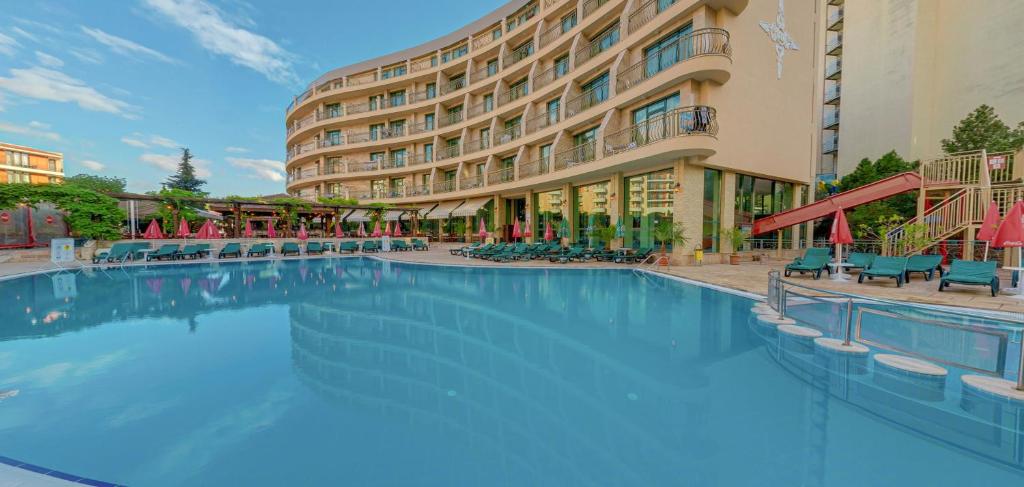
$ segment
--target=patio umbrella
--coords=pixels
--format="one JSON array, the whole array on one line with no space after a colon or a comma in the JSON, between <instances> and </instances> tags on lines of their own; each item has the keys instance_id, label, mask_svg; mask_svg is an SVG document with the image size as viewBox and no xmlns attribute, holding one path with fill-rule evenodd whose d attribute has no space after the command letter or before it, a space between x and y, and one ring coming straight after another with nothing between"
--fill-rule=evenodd
<instances>
[{"instance_id":1,"label":"patio umbrella","mask_svg":"<svg viewBox=\"0 0 1024 487\"><path fill-rule=\"evenodd\" d=\"M518 218L516 218L514 224L512 232L512 236L517 239L522 237L523 236Z\"/></svg>"},{"instance_id":2,"label":"patio umbrella","mask_svg":"<svg viewBox=\"0 0 1024 487\"><path fill-rule=\"evenodd\" d=\"M303 222L300 226L297 236L298 239L303 241L308 239L309 235L307 231L304 223Z\"/></svg>"},{"instance_id":3,"label":"patio umbrella","mask_svg":"<svg viewBox=\"0 0 1024 487\"><path fill-rule=\"evenodd\" d=\"M342 229L340 225L340 222L336 222L334 228L334 234L335 238L342 238L343 234Z\"/></svg>"},{"instance_id":4,"label":"patio umbrella","mask_svg":"<svg viewBox=\"0 0 1024 487\"><path fill-rule=\"evenodd\" d=\"M590 214L588 218L588 225L585 231L588 237L588 247L593 247L593 239L595 228L595 218L593 214Z\"/></svg>"},{"instance_id":5,"label":"patio umbrella","mask_svg":"<svg viewBox=\"0 0 1024 487\"><path fill-rule=\"evenodd\" d=\"M186 219L182 218L180 221L178 230L176 236L183 238L188 238L191 234L188 223Z\"/></svg>"},{"instance_id":6,"label":"patio umbrella","mask_svg":"<svg viewBox=\"0 0 1024 487\"><path fill-rule=\"evenodd\" d=\"M392 235L394 237L401 237L402 235L400 221L396 221L393 228Z\"/></svg>"},{"instance_id":7,"label":"patio umbrella","mask_svg":"<svg viewBox=\"0 0 1024 487\"><path fill-rule=\"evenodd\" d=\"M247 219L245 225L244 232L243 236L246 238L253 238L254 234L252 229L251 220Z\"/></svg>"},{"instance_id":8,"label":"patio umbrella","mask_svg":"<svg viewBox=\"0 0 1024 487\"><path fill-rule=\"evenodd\" d=\"M836 211L830 233L829 241L836 245L835 255L837 275L837 278L842 279L844 278L841 265L842 259L842 248L843 244L853 244L853 237L843 211L844 210L840 209Z\"/></svg>"},{"instance_id":9,"label":"patio umbrella","mask_svg":"<svg viewBox=\"0 0 1024 487\"><path fill-rule=\"evenodd\" d=\"M545 239L546 241L550 241L554 239L554 233L550 222L549 220L545 222L544 240Z\"/></svg>"},{"instance_id":10,"label":"patio umbrella","mask_svg":"<svg viewBox=\"0 0 1024 487\"><path fill-rule=\"evenodd\" d=\"M146 282L147 287L149 288L152 293L156 295L160 295L162 288L163 282L163 278L149 278Z\"/></svg>"},{"instance_id":11,"label":"patio umbrella","mask_svg":"<svg viewBox=\"0 0 1024 487\"><path fill-rule=\"evenodd\" d=\"M990 246L999 226L1000 218L998 205L995 201L991 201L989 207L984 216L983 221L975 238L985 242L984 260L987 260Z\"/></svg>"},{"instance_id":12,"label":"patio umbrella","mask_svg":"<svg viewBox=\"0 0 1024 487\"><path fill-rule=\"evenodd\" d=\"M160 228L155 219L152 219L145 232L143 236L146 239L161 239L165 238Z\"/></svg>"},{"instance_id":13,"label":"patio umbrella","mask_svg":"<svg viewBox=\"0 0 1024 487\"><path fill-rule=\"evenodd\" d=\"M524 229L523 236L527 238L529 238L533 236L532 229L532 223L528 218L524 223Z\"/></svg>"},{"instance_id":14,"label":"patio umbrella","mask_svg":"<svg viewBox=\"0 0 1024 487\"><path fill-rule=\"evenodd\" d=\"M486 223L483 217L482 216L479 220L478 228L479 227L478 233L481 239L486 239L487 235Z\"/></svg>"},{"instance_id":15,"label":"patio umbrella","mask_svg":"<svg viewBox=\"0 0 1024 487\"><path fill-rule=\"evenodd\" d=\"M1018 200L1014 205L1007 213L1003 221L999 226L993 238L992 246L998 248L1009 248L1016 247L1018 250L1018 261L1020 261L1021 253L1021 248L1024 247L1024 222L1021 221L1024 216L1024 200Z\"/></svg>"},{"instance_id":16,"label":"patio umbrella","mask_svg":"<svg viewBox=\"0 0 1024 487\"><path fill-rule=\"evenodd\" d=\"M567 220L563 219L560 224L558 232L558 238L570 238L570 232Z\"/></svg>"},{"instance_id":17,"label":"patio umbrella","mask_svg":"<svg viewBox=\"0 0 1024 487\"><path fill-rule=\"evenodd\" d=\"M362 238L366 237L366 232L365 227L363 222L361 222L360 221L357 235Z\"/></svg>"},{"instance_id":18,"label":"patio umbrella","mask_svg":"<svg viewBox=\"0 0 1024 487\"><path fill-rule=\"evenodd\" d=\"M616 226L615 237L616 238L624 238L623 221L622 217L620 216L617 220Z\"/></svg>"},{"instance_id":19,"label":"patio umbrella","mask_svg":"<svg viewBox=\"0 0 1024 487\"><path fill-rule=\"evenodd\" d=\"M221 239L221 234L216 224L215 224L210 220L208 220L209 228L209 236L206 238L216 239Z\"/></svg>"},{"instance_id":20,"label":"patio umbrella","mask_svg":"<svg viewBox=\"0 0 1024 487\"><path fill-rule=\"evenodd\" d=\"M388 222L386 222L384 230L383 235L388 236L392 236L391 223L389 220Z\"/></svg>"},{"instance_id":21,"label":"patio umbrella","mask_svg":"<svg viewBox=\"0 0 1024 487\"><path fill-rule=\"evenodd\" d=\"M267 235L268 238L276 238L277 236L274 226L275 226L275 219L274 221L273 219L268 222Z\"/></svg>"},{"instance_id":22,"label":"patio umbrella","mask_svg":"<svg viewBox=\"0 0 1024 487\"><path fill-rule=\"evenodd\" d=\"M375 223L374 228L371 234L372 237L377 238L382 236L381 225L380 227L380 222L378 219Z\"/></svg>"}]
</instances>

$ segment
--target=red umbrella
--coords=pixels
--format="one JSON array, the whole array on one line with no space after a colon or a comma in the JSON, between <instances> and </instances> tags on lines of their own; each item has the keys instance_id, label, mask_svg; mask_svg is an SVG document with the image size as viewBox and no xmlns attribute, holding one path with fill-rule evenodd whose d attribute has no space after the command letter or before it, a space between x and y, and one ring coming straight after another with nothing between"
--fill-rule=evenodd
<instances>
[{"instance_id":1,"label":"red umbrella","mask_svg":"<svg viewBox=\"0 0 1024 487\"><path fill-rule=\"evenodd\" d=\"M357 232L358 237L364 238L367 236L365 228L364 222L360 222L359 225L358 234Z\"/></svg>"},{"instance_id":2,"label":"red umbrella","mask_svg":"<svg viewBox=\"0 0 1024 487\"><path fill-rule=\"evenodd\" d=\"M147 286L153 294L159 295L161 293L163 281L163 278L149 278L146 282Z\"/></svg>"},{"instance_id":3,"label":"red umbrella","mask_svg":"<svg viewBox=\"0 0 1024 487\"><path fill-rule=\"evenodd\" d=\"M183 293L187 295L189 292L191 284L191 278L186 277L181 279L180 283L181 287Z\"/></svg>"},{"instance_id":4,"label":"red umbrella","mask_svg":"<svg viewBox=\"0 0 1024 487\"><path fill-rule=\"evenodd\" d=\"M334 230L334 234L335 238L342 238L343 234L342 229L340 225L340 222L336 222L335 225Z\"/></svg>"},{"instance_id":5,"label":"red umbrella","mask_svg":"<svg viewBox=\"0 0 1024 487\"><path fill-rule=\"evenodd\" d=\"M209 227L209 236L206 238L217 239L221 239L221 234L216 224L209 220L208 219Z\"/></svg>"},{"instance_id":6,"label":"red umbrella","mask_svg":"<svg viewBox=\"0 0 1024 487\"><path fill-rule=\"evenodd\" d=\"M244 237L247 238L253 238L254 234L252 229L251 220L247 219L245 224L244 233Z\"/></svg>"},{"instance_id":7,"label":"red umbrella","mask_svg":"<svg viewBox=\"0 0 1024 487\"><path fill-rule=\"evenodd\" d=\"M484 219L482 216L479 220L479 224L478 225L479 229L478 233L481 239L485 239L487 236L486 224Z\"/></svg>"},{"instance_id":8,"label":"red umbrella","mask_svg":"<svg viewBox=\"0 0 1024 487\"><path fill-rule=\"evenodd\" d=\"M391 223L390 221L386 222L386 223L383 235L387 236L391 236L392 232L391 227Z\"/></svg>"},{"instance_id":9,"label":"red umbrella","mask_svg":"<svg viewBox=\"0 0 1024 487\"><path fill-rule=\"evenodd\" d=\"M371 236L377 238L377 237L381 237L382 234L379 220L378 219L375 223L374 228L371 234Z\"/></svg>"},{"instance_id":10,"label":"red umbrella","mask_svg":"<svg viewBox=\"0 0 1024 487\"><path fill-rule=\"evenodd\" d=\"M178 230L176 236L183 238L187 238L191 236L191 234L188 223L186 219L182 218L180 221Z\"/></svg>"},{"instance_id":11,"label":"red umbrella","mask_svg":"<svg viewBox=\"0 0 1024 487\"><path fill-rule=\"evenodd\" d=\"M545 224L544 238L546 241L550 241L554 239L554 233L550 221L546 221Z\"/></svg>"},{"instance_id":12,"label":"red umbrella","mask_svg":"<svg viewBox=\"0 0 1024 487\"><path fill-rule=\"evenodd\" d=\"M402 235L401 226L399 221L396 221L394 227L392 231L392 236L395 237L401 237Z\"/></svg>"},{"instance_id":13,"label":"red umbrella","mask_svg":"<svg viewBox=\"0 0 1024 487\"><path fill-rule=\"evenodd\" d=\"M275 220L270 220L268 223L267 234L268 238L276 238L276 232L274 227L275 225Z\"/></svg>"},{"instance_id":14,"label":"red umbrella","mask_svg":"<svg viewBox=\"0 0 1024 487\"><path fill-rule=\"evenodd\" d=\"M840 209L836 211L830 233L829 242L836 244L835 259L837 264L842 263L842 244L853 244L853 237L843 211L844 210ZM842 271L842 266L836 265L837 277L841 279L845 278Z\"/></svg>"},{"instance_id":15,"label":"red umbrella","mask_svg":"<svg viewBox=\"0 0 1024 487\"><path fill-rule=\"evenodd\" d=\"M976 240L984 241L986 245L985 249L984 260L987 260L988 252L990 246L1000 222L1000 218L998 205L995 201L991 201L989 207L984 216L983 221L976 236Z\"/></svg>"},{"instance_id":16,"label":"red umbrella","mask_svg":"<svg viewBox=\"0 0 1024 487\"><path fill-rule=\"evenodd\" d=\"M163 239L165 238L160 228L155 219L152 219L145 232L143 236L146 239Z\"/></svg>"},{"instance_id":17,"label":"red umbrella","mask_svg":"<svg viewBox=\"0 0 1024 487\"><path fill-rule=\"evenodd\" d=\"M302 223L298 232L297 237L300 240L306 240L310 237L307 231L304 223Z\"/></svg>"},{"instance_id":18,"label":"red umbrella","mask_svg":"<svg viewBox=\"0 0 1024 487\"><path fill-rule=\"evenodd\" d=\"M1024 216L1024 200L1018 200L1014 205L1007 213L1003 221L999 226L993 237L992 245L997 248L1018 247L1016 248L1024 247L1024 222L1021 221Z\"/></svg>"},{"instance_id":19,"label":"red umbrella","mask_svg":"<svg viewBox=\"0 0 1024 487\"><path fill-rule=\"evenodd\" d=\"M523 236L518 218L515 220L513 228L512 233L513 238L520 238Z\"/></svg>"},{"instance_id":20,"label":"red umbrella","mask_svg":"<svg viewBox=\"0 0 1024 487\"><path fill-rule=\"evenodd\" d=\"M523 232L523 236L527 238L529 238L533 236L532 231L532 226L530 221L526 220L524 223L525 231Z\"/></svg>"}]
</instances>

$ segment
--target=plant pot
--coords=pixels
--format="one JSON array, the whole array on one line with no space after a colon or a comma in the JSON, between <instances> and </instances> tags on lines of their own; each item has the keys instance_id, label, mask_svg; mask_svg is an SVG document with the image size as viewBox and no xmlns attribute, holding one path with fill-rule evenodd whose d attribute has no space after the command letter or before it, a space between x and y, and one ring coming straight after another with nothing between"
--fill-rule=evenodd
<instances>
[{"instance_id":1,"label":"plant pot","mask_svg":"<svg viewBox=\"0 0 1024 487\"><path fill-rule=\"evenodd\" d=\"M658 266L662 267L666 267L669 265L669 261L670 259L664 254L663 254L657 259L658 265Z\"/></svg>"},{"instance_id":2,"label":"plant pot","mask_svg":"<svg viewBox=\"0 0 1024 487\"><path fill-rule=\"evenodd\" d=\"M740 260L741 258L739 254L731 254L729 257L729 261L730 265L738 265L740 264Z\"/></svg>"}]
</instances>

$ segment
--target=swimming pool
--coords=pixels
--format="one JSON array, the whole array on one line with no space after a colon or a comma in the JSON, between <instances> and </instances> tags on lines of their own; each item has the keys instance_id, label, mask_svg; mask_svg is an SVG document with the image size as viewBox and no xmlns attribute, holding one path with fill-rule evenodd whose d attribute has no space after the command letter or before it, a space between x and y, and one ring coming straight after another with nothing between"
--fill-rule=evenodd
<instances>
[{"instance_id":1,"label":"swimming pool","mask_svg":"<svg viewBox=\"0 0 1024 487\"><path fill-rule=\"evenodd\" d=\"M358 258L157 266L27 277L0 283L7 305L0 313L0 391L18 391L0 401L0 455L67 473L131 485L722 485L735 486L1018 485L1024 478L1024 407L884 376L865 362L823 354L753 321L748 298L621 269L499 269L413 265Z\"/></svg>"}]
</instances>

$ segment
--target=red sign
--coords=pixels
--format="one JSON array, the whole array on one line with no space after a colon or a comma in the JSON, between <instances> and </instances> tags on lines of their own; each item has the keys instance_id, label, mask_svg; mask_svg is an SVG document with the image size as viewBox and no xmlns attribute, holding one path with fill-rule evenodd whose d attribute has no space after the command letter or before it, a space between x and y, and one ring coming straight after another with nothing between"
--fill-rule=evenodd
<instances>
[{"instance_id":1,"label":"red sign","mask_svg":"<svg viewBox=\"0 0 1024 487\"><path fill-rule=\"evenodd\" d=\"M0 222L6 223L9 222L10 218L10 214L7 212L4 212L0 213Z\"/></svg>"},{"instance_id":2,"label":"red sign","mask_svg":"<svg viewBox=\"0 0 1024 487\"><path fill-rule=\"evenodd\" d=\"M1000 155L998 156L992 156L988 157L988 163L990 170L998 170L1003 169L1006 165L1007 161L1007 157L1004 155Z\"/></svg>"},{"instance_id":3,"label":"red sign","mask_svg":"<svg viewBox=\"0 0 1024 487\"><path fill-rule=\"evenodd\" d=\"M55 222L55 218L51 215L47 215L45 218L45 222L48 224L52 224Z\"/></svg>"}]
</instances>

